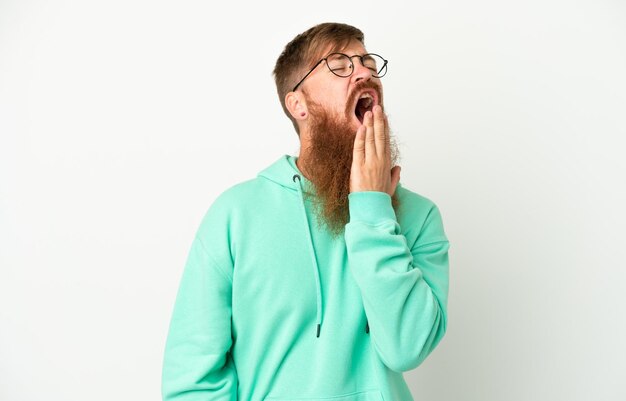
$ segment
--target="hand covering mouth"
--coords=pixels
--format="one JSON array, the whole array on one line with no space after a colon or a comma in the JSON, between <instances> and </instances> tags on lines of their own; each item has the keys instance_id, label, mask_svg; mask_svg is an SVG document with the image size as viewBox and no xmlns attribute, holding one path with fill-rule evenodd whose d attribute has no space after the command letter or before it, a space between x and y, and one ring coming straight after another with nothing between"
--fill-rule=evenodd
<instances>
[{"instance_id":1,"label":"hand covering mouth","mask_svg":"<svg viewBox=\"0 0 626 401\"><path fill-rule=\"evenodd\" d=\"M362 125L364 117L367 111L372 111L375 105L379 103L379 98L377 92L373 89L367 89L360 92L356 100L354 107L354 114Z\"/></svg>"}]
</instances>

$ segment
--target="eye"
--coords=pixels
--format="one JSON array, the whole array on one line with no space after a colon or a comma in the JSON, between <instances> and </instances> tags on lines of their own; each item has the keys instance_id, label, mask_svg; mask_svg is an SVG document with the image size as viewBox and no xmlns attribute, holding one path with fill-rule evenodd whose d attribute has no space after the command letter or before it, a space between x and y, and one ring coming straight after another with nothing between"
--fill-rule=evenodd
<instances>
[{"instance_id":1,"label":"eye","mask_svg":"<svg viewBox=\"0 0 626 401\"><path fill-rule=\"evenodd\" d=\"M372 72L376 73L378 72L376 59L370 55L364 55L362 59L363 65L367 68L371 70Z\"/></svg>"},{"instance_id":2,"label":"eye","mask_svg":"<svg viewBox=\"0 0 626 401\"><path fill-rule=\"evenodd\" d=\"M332 72L336 75L344 77L348 76L352 73L353 65L351 59L346 55L339 53L335 53L327 56L327 64L331 72Z\"/></svg>"},{"instance_id":3,"label":"eye","mask_svg":"<svg viewBox=\"0 0 626 401\"><path fill-rule=\"evenodd\" d=\"M336 72L340 72L338 73L345 72L351 70L352 66L340 65L338 66L333 66L331 67L331 71Z\"/></svg>"}]
</instances>

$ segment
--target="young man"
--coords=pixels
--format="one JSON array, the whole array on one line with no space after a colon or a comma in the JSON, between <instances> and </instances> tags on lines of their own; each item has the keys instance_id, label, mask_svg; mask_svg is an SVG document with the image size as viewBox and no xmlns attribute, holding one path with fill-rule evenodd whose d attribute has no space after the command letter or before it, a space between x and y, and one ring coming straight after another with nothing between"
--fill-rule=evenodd
<instances>
[{"instance_id":1,"label":"young man","mask_svg":"<svg viewBox=\"0 0 626 401\"><path fill-rule=\"evenodd\" d=\"M383 110L381 77L386 73L387 61L378 55L366 53L362 31L345 24L320 24L293 38L278 59L274 72L280 101L301 139L300 157L283 156L253 179L234 186L218 197L203 219L192 245L177 296L164 357L162 390L164 400L269 400L404 401L413 400L401 373L415 368L432 352L446 332L448 284L448 241L435 203L399 185L400 166L395 166L397 154Z\"/></svg>"}]
</instances>

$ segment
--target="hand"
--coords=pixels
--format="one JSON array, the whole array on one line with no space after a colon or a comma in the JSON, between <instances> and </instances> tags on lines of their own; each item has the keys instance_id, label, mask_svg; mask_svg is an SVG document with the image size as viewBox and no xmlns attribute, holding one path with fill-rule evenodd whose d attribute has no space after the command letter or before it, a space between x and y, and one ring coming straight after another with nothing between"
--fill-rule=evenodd
<instances>
[{"instance_id":1,"label":"hand","mask_svg":"<svg viewBox=\"0 0 626 401\"><path fill-rule=\"evenodd\" d=\"M387 119L382 110L382 106L376 105L372 111L366 112L362 124L357 131L354 144L350 180L350 192L369 191L375 191L384 192L392 196L394 193L400 178L400 166L391 167L390 140Z\"/></svg>"}]
</instances>

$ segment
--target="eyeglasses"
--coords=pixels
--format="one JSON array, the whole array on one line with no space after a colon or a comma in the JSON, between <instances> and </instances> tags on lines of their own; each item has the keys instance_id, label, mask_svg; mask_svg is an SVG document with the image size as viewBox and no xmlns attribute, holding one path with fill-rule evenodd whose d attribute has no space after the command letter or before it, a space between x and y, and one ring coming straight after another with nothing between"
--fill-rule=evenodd
<instances>
[{"instance_id":1,"label":"eyeglasses","mask_svg":"<svg viewBox=\"0 0 626 401\"><path fill-rule=\"evenodd\" d=\"M372 76L375 78L381 78L386 74L388 61L378 54L368 53L370 54L348 56L348 55L341 53L331 53L326 57L319 60L303 78L294 86L293 91L295 91L302 83L317 67L321 63L325 60L327 66L332 73L340 77L350 77L354 71L354 65L351 58L358 57L362 65L372 71Z\"/></svg>"}]
</instances>

